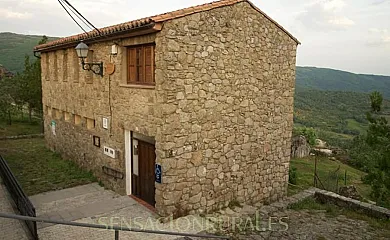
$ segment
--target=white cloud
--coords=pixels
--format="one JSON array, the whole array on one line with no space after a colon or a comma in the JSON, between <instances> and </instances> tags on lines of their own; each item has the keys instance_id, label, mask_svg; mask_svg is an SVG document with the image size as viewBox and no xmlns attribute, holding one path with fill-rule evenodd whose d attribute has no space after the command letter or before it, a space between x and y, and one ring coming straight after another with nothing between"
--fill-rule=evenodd
<instances>
[{"instance_id":1,"label":"white cloud","mask_svg":"<svg viewBox=\"0 0 390 240\"><path fill-rule=\"evenodd\" d=\"M346 6L346 3L342 0L330 0L326 1L319 1L322 2L323 7L325 11L336 11L340 10Z\"/></svg>"},{"instance_id":2,"label":"white cloud","mask_svg":"<svg viewBox=\"0 0 390 240\"><path fill-rule=\"evenodd\" d=\"M305 5L304 10L297 14L297 18L304 26L313 30L321 31L328 30L340 30L354 25L355 23L353 20L342 14L344 14L343 10L347 5L345 1L341 0L317 0Z\"/></svg>"},{"instance_id":3,"label":"white cloud","mask_svg":"<svg viewBox=\"0 0 390 240\"><path fill-rule=\"evenodd\" d=\"M384 36L382 37L382 41L385 43L390 43L390 35L388 36Z\"/></svg>"},{"instance_id":4,"label":"white cloud","mask_svg":"<svg viewBox=\"0 0 390 240\"><path fill-rule=\"evenodd\" d=\"M355 22L348 18L344 16L340 17L335 17L328 20L329 23L336 26L345 27L351 26L355 24Z\"/></svg>"},{"instance_id":5,"label":"white cloud","mask_svg":"<svg viewBox=\"0 0 390 240\"><path fill-rule=\"evenodd\" d=\"M0 8L0 16L2 16L2 18L15 19L27 19L31 17L32 15L30 13L26 12L19 12L13 11L9 9L6 9Z\"/></svg>"},{"instance_id":6,"label":"white cloud","mask_svg":"<svg viewBox=\"0 0 390 240\"><path fill-rule=\"evenodd\" d=\"M387 34L388 32L388 30L386 29L370 28L369 31L371 33L372 33Z\"/></svg>"},{"instance_id":7,"label":"white cloud","mask_svg":"<svg viewBox=\"0 0 390 240\"><path fill-rule=\"evenodd\" d=\"M369 46L374 47L390 46L390 31L387 29L374 28L370 28L368 31L370 34L366 44Z\"/></svg>"}]
</instances>

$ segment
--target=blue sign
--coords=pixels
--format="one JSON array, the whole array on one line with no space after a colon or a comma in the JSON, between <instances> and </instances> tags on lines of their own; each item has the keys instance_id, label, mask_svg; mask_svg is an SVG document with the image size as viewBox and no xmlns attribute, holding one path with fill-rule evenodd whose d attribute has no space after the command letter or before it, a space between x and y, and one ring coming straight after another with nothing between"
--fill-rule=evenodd
<instances>
[{"instance_id":1,"label":"blue sign","mask_svg":"<svg viewBox=\"0 0 390 240\"><path fill-rule=\"evenodd\" d=\"M161 185L162 181L162 168L160 164L155 164L155 182L160 183Z\"/></svg>"}]
</instances>

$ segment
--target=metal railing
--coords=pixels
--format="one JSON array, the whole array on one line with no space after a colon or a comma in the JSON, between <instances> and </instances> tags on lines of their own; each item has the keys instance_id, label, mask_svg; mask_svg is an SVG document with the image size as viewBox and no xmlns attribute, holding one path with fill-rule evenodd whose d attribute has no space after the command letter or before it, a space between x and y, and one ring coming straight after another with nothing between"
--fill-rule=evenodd
<instances>
[{"instance_id":1,"label":"metal railing","mask_svg":"<svg viewBox=\"0 0 390 240\"><path fill-rule=\"evenodd\" d=\"M35 208L31 202L22 189L19 183L13 174L4 158L0 154L0 175L10 195L21 215L31 217L36 217L36 213ZM38 240L37 227L35 221L25 219L24 222L31 235L32 239Z\"/></svg>"},{"instance_id":2,"label":"metal railing","mask_svg":"<svg viewBox=\"0 0 390 240\"><path fill-rule=\"evenodd\" d=\"M119 240L119 231L126 231L142 233L155 234L166 235L186 237L205 238L210 239L229 239L229 237L204 234L199 234L183 233L166 231L162 231L142 229L131 228L119 226L115 226L103 225L84 223L55 220L51 220L37 217L31 217L19 215L12 214L0 213L0 217L5 218L21 220L26 221L31 221L35 222L48 223L64 225L79 227L83 227L99 229L114 230L114 239Z\"/></svg>"}]
</instances>

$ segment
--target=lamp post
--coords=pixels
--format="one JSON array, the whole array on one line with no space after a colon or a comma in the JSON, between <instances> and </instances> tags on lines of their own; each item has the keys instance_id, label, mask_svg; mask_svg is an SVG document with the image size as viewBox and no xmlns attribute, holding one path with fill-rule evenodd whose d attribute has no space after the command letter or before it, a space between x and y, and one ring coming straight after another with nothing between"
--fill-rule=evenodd
<instances>
[{"instance_id":1,"label":"lamp post","mask_svg":"<svg viewBox=\"0 0 390 240\"><path fill-rule=\"evenodd\" d=\"M103 77L103 62L89 62L91 63L85 62L85 58L87 58L89 49L87 45L83 42L81 41L76 47L75 49L78 56L81 60L81 62L83 70L91 71L96 74L102 77Z\"/></svg>"}]
</instances>

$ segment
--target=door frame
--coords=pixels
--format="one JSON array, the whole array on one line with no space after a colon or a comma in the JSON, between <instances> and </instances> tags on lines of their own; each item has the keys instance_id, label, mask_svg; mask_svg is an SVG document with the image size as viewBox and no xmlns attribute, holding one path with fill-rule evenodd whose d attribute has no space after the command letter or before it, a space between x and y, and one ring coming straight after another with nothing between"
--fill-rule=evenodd
<instances>
[{"instance_id":1,"label":"door frame","mask_svg":"<svg viewBox=\"0 0 390 240\"><path fill-rule=\"evenodd\" d=\"M146 136L129 130L125 130L125 156L126 176L126 194L128 195L132 195L132 177L133 157L133 139L137 139L147 143L153 144L155 147L156 143L153 137ZM155 158L155 162L156 164L156 160Z\"/></svg>"},{"instance_id":2,"label":"door frame","mask_svg":"<svg viewBox=\"0 0 390 240\"><path fill-rule=\"evenodd\" d=\"M128 130L125 130L125 155L126 179L126 193L127 195L131 195L132 193L132 144L132 132Z\"/></svg>"}]
</instances>

